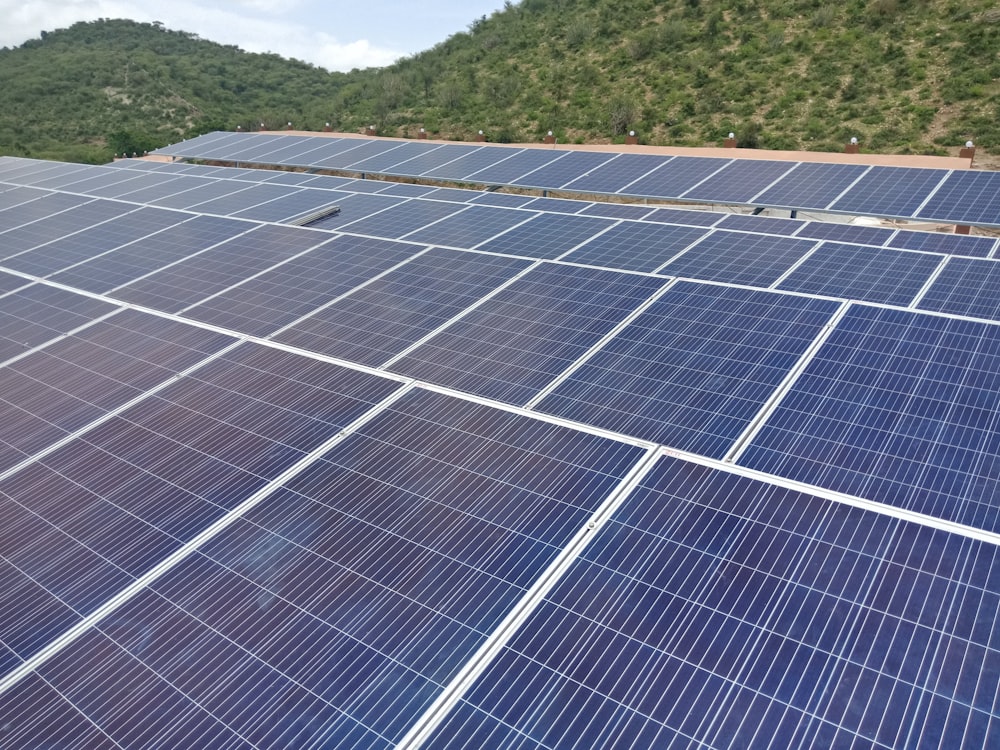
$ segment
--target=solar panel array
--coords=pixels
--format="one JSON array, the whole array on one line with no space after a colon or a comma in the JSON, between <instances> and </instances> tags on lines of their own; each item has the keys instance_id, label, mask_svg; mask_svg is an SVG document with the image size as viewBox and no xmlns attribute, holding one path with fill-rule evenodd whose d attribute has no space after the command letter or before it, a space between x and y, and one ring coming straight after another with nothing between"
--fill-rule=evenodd
<instances>
[{"instance_id":1,"label":"solar panel array","mask_svg":"<svg viewBox=\"0 0 1000 750\"><path fill-rule=\"evenodd\" d=\"M993 239L643 206L614 205L281 172L130 161L95 168L4 157L0 159L0 735L1 748L204 748L987 747L1000 743L1000 465L1000 304ZM213 134L193 143L204 149L244 146L242 161L312 155L330 166L351 158L383 170L401 162L444 175L466 170L505 178L534 165L528 153L489 162L485 148L272 136ZM535 163L534 175L606 187L694 179L628 156L582 154ZM710 162L698 166L702 189L744 196L758 177L779 184L809 165L742 167L732 183ZM891 203L892 172L870 192ZM842 183L870 173L841 169Z\"/></svg>"},{"instance_id":2,"label":"solar panel array","mask_svg":"<svg viewBox=\"0 0 1000 750\"><path fill-rule=\"evenodd\" d=\"M321 169L561 191L832 212L948 222L966 225L1000 226L1000 174L995 172L740 159L717 157L585 152L562 149L474 144L443 144L350 136L328 137L215 132L163 148L153 153L174 157Z\"/></svg>"}]
</instances>

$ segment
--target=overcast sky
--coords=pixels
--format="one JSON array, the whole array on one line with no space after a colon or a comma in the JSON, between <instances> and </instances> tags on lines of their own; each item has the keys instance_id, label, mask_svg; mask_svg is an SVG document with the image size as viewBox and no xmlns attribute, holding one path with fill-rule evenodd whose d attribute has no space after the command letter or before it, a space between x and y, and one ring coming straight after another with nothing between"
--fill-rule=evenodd
<instances>
[{"instance_id":1,"label":"overcast sky","mask_svg":"<svg viewBox=\"0 0 1000 750\"><path fill-rule=\"evenodd\" d=\"M388 64L401 57L428 49L456 32L466 30L473 20L503 7L502 0L0 0L0 46L16 46L45 32L67 27L78 21L91 21L100 18L126 18L143 22L161 21L167 28L195 33L205 39L237 46L250 52L271 52L301 60L336 71Z\"/></svg>"}]
</instances>

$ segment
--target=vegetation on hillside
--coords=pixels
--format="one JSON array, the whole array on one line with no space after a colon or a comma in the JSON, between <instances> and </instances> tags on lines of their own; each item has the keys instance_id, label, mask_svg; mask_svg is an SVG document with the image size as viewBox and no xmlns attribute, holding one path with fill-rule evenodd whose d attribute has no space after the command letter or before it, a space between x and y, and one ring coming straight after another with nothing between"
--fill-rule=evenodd
<instances>
[{"instance_id":1,"label":"vegetation on hillside","mask_svg":"<svg viewBox=\"0 0 1000 750\"><path fill-rule=\"evenodd\" d=\"M601 0L509 0L503 10L471 22L468 32L453 35L429 50L382 69L334 73L272 55L254 55L154 25L115 20L78 24L0 54L0 83L9 106L0 111L0 152L101 162L114 151L142 150L213 129L281 127L290 121L297 128L319 130L329 121L336 130L357 131L373 123L382 134L413 136L421 126L437 137L467 139L482 128L493 141L537 141L550 129L563 141L607 142L635 129L645 143L716 146L732 130L744 146L838 150L854 135L866 151L936 153L972 138L980 148L1000 152L1000 12L991 0L845 0L834 5L820 0L638 0L626 4Z\"/></svg>"}]
</instances>

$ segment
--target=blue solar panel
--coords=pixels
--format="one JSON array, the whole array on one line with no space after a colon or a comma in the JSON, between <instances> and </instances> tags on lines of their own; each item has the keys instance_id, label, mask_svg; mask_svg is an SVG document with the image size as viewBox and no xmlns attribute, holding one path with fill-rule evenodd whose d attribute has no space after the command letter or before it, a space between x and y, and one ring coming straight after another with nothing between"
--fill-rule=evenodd
<instances>
[{"instance_id":1,"label":"blue solar panel","mask_svg":"<svg viewBox=\"0 0 1000 750\"><path fill-rule=\"evenodd\" d=\"M778 289L904 306L909 305L941 263L943 255L833 243L824 243L780 282Z\"/></svg>"},{"instance_id":2,"label":"blue solar panel","mask_svg":"<svg viewBox=\"0 0 1000 750\"><path fill-rule=\"evenodd\" d=\"M471 153L479 153L485 149L452 144L440 145L424 154L398 164L393 173L405 176L436 176L447 177L446 173L438 175L439 170L446 172L453 168L453 163ZM457 167L464 174L464 167Z\"/></svg>"},{"instance_id":3,"label":"blue solar panel","mask_svg":"<svg viewBox=\"0 0 1000 750\"><path fill-rule=\"evenodd\" d=\"M575 214L587 208L593 204L589 202L575 200L556 198L543 197L534 199L530 204L526 204L527 208L558 213Z\"/></svg>"},{"instance_id":4,"label":"blue solar panel","mask_svg":"<svg viewBox=\"0 0 1000 750\"><path fill-rule=\"evenodd\" d=\"M672 288L539 403L538 410L624 434L719 459L723 458L839 307L835 302L757 291L683 282Z\"/></svg>"},{"instance_id":5,"label":"blue solar panel","mask_svg":"<svg viewBox=\"0 0 1000 750\"><path fill-rule=\"evenodd\" d=\"M710 227L717 224L726 215L711 211L669 208L658 208L644 217L643 220L652 222Z\"/></svg>"},{"instance_id":6,"label":"blue solar panel","mask_svg":"<svg viewBox=\"0 0 1000 750\"><path fill-rule=\"evenodd\" d=\"M402 197L421 197L437 189L431 186L406 183L397 183L391 185L382 192L386 195L390 195Z\"/></svg>"},{"instance_id":7,"label":"blue solar panel","mask_svg":"<svg viewBox=\"0 0 1000 750\"><path fill-rule=\"evenodd\" d=\"M952 257L916 305L921 309L992 320L1000 320L1000 263L990 260Z\"/></svg>"},{"instance_id":8,"label":"blue solar panel","mask_svg":"<svg viewBox=\"0 0 1000 750\"><path fill-rule=\"evenodd\" d=\"M0 638L23 659L86 615L343 428L396 388L398 383L246 343L90 430L85 439L73 441L0 481L0 512L6 529L20 528L29 534L5 540L4 559L19 569L12 577L18 588L0 593ZM74 575L65 576L66 564Z\"/></svg>"},{"instance_id":9,"label":"blue solar panel","mask_svg":"<svg viewBox=\"0 0 1000 750\"><path fill-rule=\"evenodd\" d=\"M103 190L110 197L114 197L142 204L154 203L161 206L167 207L162 201L168 197L189 190L206 186L206 179L185 175L149 175L147 179L124 184L121 191Z\"/></svg>"},{"instance_id":10,"label":"blue solar panel","mask_svg":"<svg viewBox=\"0 0 1000 750\"><path fill-rule=\"evenodd\" d=\"M171 228L169 232L162 232L134 242L65 270L55 275L53 280L88 291L103 293L128 283L211 246L229 239L252 229L255 225L245 222L214 217L198 216Z\"/></svg>"},{"instance_id":11,"label":"blue solar panel","mask_svg":"<svg viewBox=\"0 0 1000 750\"><path fill-rule=\"evenodd\" d=\"M922 209L917 213L919 217L945 220L957 223L1000 225L1000 173L985 171L957 171L951 173Z\"/></svg>"},{"instance_id":12,"label":"blue solar panel","mask_svg":"<svg viewBox=\"0 0 1000 750\"><path fill-rule=\"evenodd\" d=\"M942 180L946 172L942 170L900 167L883 167L869 171L851 187L849 192L828 207L835 211L872 215L908 217L913 216L929 194Z\"/></svg>"},{"instance_id":13,"label":"blue solar panel","mask_svg":"<svg viewBox=\"0 0 1000 750\"><path fill-rule=\"evenodd\" d=\"M514 152L510 156L506 156L506 151L496 150L501 157L491 165L474 172L469 173L460 179L488 184L510 184L519 178L525 176L566 155L567 152L546 150L528 149Z\"/></svg>"},{"instance_id":14,"label":"blue solar panel","mask_svg":"<svg viewBox=\"0 0 1000 750\"><path fill-rule=\"evenodd\" d=\"M570 215L545 213L536 216L527 222L479 246L478 250L518 255L539 259L554 259L563 255L578 245L615 224L614 220Z\"/></svg>"},{"instance_id":15,"label":"blue solar panel","mask_svg":"<svg viewBox=\"0 0 1000 750\"><path fill-rule=\"evenodd\" d=\"M334 191L330 191L330 200L338 205L341 209L339 213L325 217L309 225L313 228L331 230L346 224L366 218L378 212L401 204L404 199L390 196L363 194L353 194Z\"/></svg>"},{"instance_id":16,"label":"blue solar panel","mask_svg":"<svg viewBox=\"0 0 1000 750\"><path fill-rule=\"evenodd\" d=\"M156 208L141 208L109 221L57 239L39 247L3 260L3 265L8 268L41 277L45 277L70 266L87 261L109 251L190 219L190 215Z\"/></svg>"},{"instance_id":17,"label":"blue solar panel","mask_svg":"<svg viewBox=\"0 0 1000 750\"><path fill-rule=\"evenodd\" d=\"M389 749L413 723L642 455L641 449L440 395L418 390L363 427L166 574L41 669L57 693L31 693L31 704L18 710L18 722L38 724L37 738L51 736L42 726L67 700L118 744L147 747L158 741L190 743L202 747L299 747L335 744ZM158 695L156 714L109 711L133 696ZM79 674L93 675L86 691L76 690ZM517 469L526 463L535 469L528 474ZM395 461L377 460L389 451Z\"/></svg>"},{"instance_id":18,"label":"blue solar panel","mask_svg":"<svg viewBox=\"0 0 1000 750\"><path fill-rule=\"evenodd\" d=\"M434 200L447 201L459 203L468 203L478 196L483 195L483 191L457 188L437 188L430 192L421 197L423 197L429 200Z\"/></svg>"},{"instance_id":19,"label":"blue solar panel","mask_svg":"<svg viewBox=\"0 0 1000 750\"><path fill-rule=\"evenodd\" d=\"M675 260L658 269L660 273L690 278L766 287L771 285L795 263L808 253L816 243L812 241L781 237L747 234L718 230L709 234Z\"/></svg>"},{"instance_id":20,"label":"blue solar panel","mask_svg":"<svg viewBox=\"0 0 1000 750\"><path fill-rule=\"evenodd\" d=\"M766 206L793 208L824 208L828 206L871 167L851 164L800 163L794 170L786 175L776 184L756 197L754 203Z\"/></svg>"},{"instance_id":21,"label":"blue solar panel","mask_svg":"<svg viewBox=\"0 0 1000 750\"><path fill-rule=\"evenodd\" d=\"M583 215L639 220L650 216L656 209L652 206L629 204L620 204L596 202L588 205L578 212Z\"/></svg>"},{"instance_id":22,"label":"blue solar panel","mask_svg":"<svg viewBox=\"0 0 1000 750\"><path fill-rule=\"evenodd\" d=\"M243 184L239 182L223 181L230 186L230 193L206 200L201 200L188 204L186 208L202 213L225 215L231 215L237 213L245 213L248 207L258 206L284 197L296 194L302 189L290 186L263 184L251 184L245 189L234 190L233 187ZM329 203L334 202L335 198L331 196Z\"/></svg>"},{"instance_id":23,"label":"blue solar panel","mask_svg":"<svg viewBox=\"0 0 1000 750\"><path fill-rule=\"evenodd\" d=\"M328 239L328 235L304 229L266 225L261 225L245 234L173 264L114 290L114 297L130 302L169 312L177 312L268 268Z\"/></svg>"},{"instance_id":24,"label":"blue solar panel","mask_svg":"<svg viewBox=\"0 0 1000 750\"><path fill-rule=\"evenodd\" d=\"M675 157L653 171L629 183L617 192L621 194L656 197L677 197L717 171L732 163L731 159L707 157Z\"/></svg>"},{"instance_id":25,"label":"blue solar panel","mask_svg":"<svg viewBox=\"0 0 1000 750\"><path fill-rule=\"evenodd\" d=\"M502 750L541 748L967 747L989 747L1000 741L995 704L997 657L994 643L1000 588L989 571L997 567L997 547L738 476L664 457L471 687L423 747L432 749L486 747Z\"/></svg>"},{"instance_id":26,"label":"blue solar panel","mask_svg":"<svg viewBox=\"0 0 1000 750\"><path fill-rule=\"evenodd\" d=\"M613 158L615 154L607 153L578 151L565 153L559 158L538 169L531 172L513 181L513 184L532 187L557 189Z\"/></svg>"},{"instance_id":27,"label":"blue solar panel","mask_svg":"<svg viewBox=\"0 0 1000 750\"><path fill-rule=\"evenodd\" d=\"M702 228L654 224L628 221L618 225L582 245L561 259L570 262L648 272L655 271L706 234L707 230Z\"/></svg>"},{"instance_id":28,"label":"blue solar panel","mask_svg":"<svg viewBox=\"0 0 1000 750\"><path fill-rule=\"evenodd\" d=\"M484 192L469 201L477 205L488 205L501 207L518 208L523 207L527 204L537 200L532 196L507 193L491 192Z\"/></svg>"},{"instance_id":29,"label":"blue solar panel","mask_svg":"<svg viewBox=\"0 0 1000 750\"><path fill-rule=\"evenodd\" d=\"M472 206L464 210L405 236L406 240L430 244L437 244L460 248L472 248L539 214L528 211L514 211L486 206Z\"/></svg>"},{"instance_id":30,"label":"blue solar panel","mask_svg":"<svg viewBox=\"0 0 1000 750\"><path fill-rule=\"evenodd\" d=\"M60 289L39 284L35 284L0 298L0 363L108 314L116 310L114 305L96 299Z\"/></svg>"},{"instance_id":31,"label":"blue solar panel","mask_svg":"<svg viewBox=\"0 0 1000 750\"><path fill-rule=\"evenodd\" d=\"M356 179L338 188L346 192L365 193L379 193L392 186L393 183L380 180L370 179Z\"/></svg>"},{"instance_id":32,"label":"blue solar panel","mask_svg":"<svg viewBox=\"0 0 1000 750\"><path fill-rule=\"evenodd\" d=\"M790 162L738 159L683 193L684 200L701 200L725 203L748 203L755 196L792 169L795 165Z\"/></svg>"},{"instance_id":33,"label":"blue solar panel","mask_svg":"<svg viewBox=\"0 0 1000 750\"><path fill-rule=\"evenodd\" d=\"M46 219L59 213L92 201L87 197L58 193L50 193L39 198L0 210L0 232L6 232L11 229L42 219ZM4 255L10 254L5 251Z\"/></svg>"},{"instance_id":34,"label":"blue solar panel","mask_svg":"<svg viewBox=\"0 0 1000 750\"><path fill-rule=\"evenodd\" d=\"M4 188L0 194L0 211L25 203L50 194L46 191L33 188L14 186Z\"/></svg>"},{"instance_id":35,"label":"blue solar panel","mask_svg":"<svg viewBox=\"0 0 1000 750\"><path fill-rule=\"evenodd\" d=\"M375 154L358 160L350 164L350 169L354 171L378 173L383 172L394 172L393 166L424 155L437 147L433 145L415 142L396 142L393 147L382 150Z\"/></svg>"},{"instance_id":36,"label":"blue solar panel","mask_svg":"<svg viewBox=\"0 0 1000 750\"><path fill-rule=\"evenodd\" d=\"M840 242L878 246L882 246L889 242L895 233L895 229L867 226L863 226L834 222L823 222L813 221L805 224L797 236L815 239L831 240Z\"/></svg>"},{"instance_id":37,"label":"blue solar panel","mask_svg":"<svg viewBox=\"0 0 1000 750\"><path fill-rule=\"evenodd\" d=\"M344 169L355 163L390 150L398 148L400 144L396 142L373 140L351 141L354 145L350 148L338 151L324 158L314 160L312 166L334 169Z\"/></svg>"},{"instance_id":38,"label":"blue solar panel","mask_svg":"<svg viewBox=\"0 0 1000 750\"><path fill-rule=\"evenodd\" d=\"M369 366L380 366L438 328L527 267L528 261L438 248L434 248L350 295L319 311L277 335L274 340Z\"/></svg>"},{"instance_id":39,"label":"blue solar panel","mask_svg":"<svg viewBox=\"0 0 1000 750\"><path fill-rule=\"evenodd\" d=\"M757 216L746 214L730 214L725 216L716 225L721 228L729 230L736 230L770 234L791 235L802 228L806 222L797 220L773 217Z\"/></svg>"},{"instance_id":40,"label":"blue solar panel","mask_svg":"<svg viewBox=\"0 0 1000 750\"><path fill-rule=\"evenodd\" d=\"M428 200L410 200L365 218L349 223L340 225L343 231L389 238L397 238L410 233L427 225L462 210L462 206L458 204Z\"/></svg>"},{"instance_id":41,"label":"blue solar panel","mask_svg":"<svg viewBox=\"0 0 1000 750\"><path fill-rule=\"evenodd\" d=\"M545 264L532 270L495 296L391 366L392 370L422 381L435 383L510 403L523 405L657 290L665 281L658 278L593 269Z\"/></svg>"},{"instance_id":42,"label":"blue solar panel","mask_svg":"<svg viewBox=\"0 0 1000 750\"><path fill-rule=\"evenodd\" d=\"M1000 529L1000 431L994 419L996 395L1000 385L1000 326L892 309L856 305L851 308L738 461L744 466L993 532Z\"/></svg>"},{"instance_id":43,"label":"blue solar panel","mask_svg":"<svg viewBox=\"0 0 1000 750\"><path fill-rule=\"evenodd\" d=\"M306 216L322 208L328 208L338 205L337 196L326 190L316 190L305 188L289 195L264 202L241 211L229 212L231 216L250 219L257 221L280 222L288 222L298 217Z\"/></svg>"},{"instance_id":44,"label":"blue solar panel","mask_svg":"<svg viewBox=\"0 0 1000 750\"><path fill-rule=\"evenodd\" d=\"M0 271L0 296L5 295L14 290L32 283L27 279Z\"/></svg>"},{"instance_id":45,"label":"blue solar panel","mask_svg":"<svg viewBox=\"0 0 1000 750\"><path fill-rule=\"evenodd\" d=\"M237 182L219 179L194 177L183 177L184 182L173 182L169 183L174 189L168 194L161 196L152 195L146 200L136 200L132 194L124 194L120 196L123 200L151 203L160 207L178 209L187 209L199 204L220 197L232 196L252 189L254 184L246 182ZM140 189L137 194L143 195L146 190Z\"/></svg>"},{"instance_id":46,"label":"blue solar panel","mask_svg":"<svg viewBox=\"0 0 1000 750\"><path fill-rule=\"evenodd\" d=\"M159 384L235 340L230 337L133 311L127 310L58 340L0 369L0 472L5 472L23 460Z\"/></svg>"},{"instance_id":47,"label":"blue solar panel","mask_svg":"<svg viewBox=\"0 0 1000 750\"><path fill-rule=\"evenodd\" d=\"M990 257L993 252L997 242L996 238L991 237L941 233L937 232L909 231L899 230L889 242L888 246L893 247L981 258Z\"/></svg>"},{"instance_id":48,"label":"blue solar panel","mask_svg":"<svg viewBox=\"0 0 1000 750\"><path fill-rule=\"evenodd\" d=\"M674 157L662 157L643 154L619 154L612 160L606 162L571 181L563 186L566 190L597 193L616 193L630 183L668 161Z\"/></svg>"},{"instance_id":49,"label":"blue solar panel","mask_svg":"<svg viewBox=\"0 0 1000 750\"><path fill-rule=\"evenodd\" d=\"M0 259L5 259L93 225L110 220L134 210L135 206L102 200L98 200L82 205L68 208L53 214L8 230L0 234ZM9 209L8 213L27 209L37 203L48 202L48 198Z\"/></svg>"},{"instance_id":50,"label":"blue solar panel","mask_svg":"<svg viewBox=\"0 0 1000 750\"><path fill-rule=\"evenodd\" d=\"M343 236L324 243L308 253L254 277L185 311L184 316L239 332L263 337L303 317L421 250L419 246L380 240Z\"/></svg>"}]
</instances>

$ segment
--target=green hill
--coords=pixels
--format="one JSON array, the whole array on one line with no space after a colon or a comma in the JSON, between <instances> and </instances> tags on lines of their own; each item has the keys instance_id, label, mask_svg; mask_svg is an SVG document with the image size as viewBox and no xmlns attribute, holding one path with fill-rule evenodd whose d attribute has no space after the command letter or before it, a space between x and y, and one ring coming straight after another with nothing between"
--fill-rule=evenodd
<instances>
[{"instance_id":1,"label":"green hill","mask_svg":"<svg viewBox=\"0 0 1000 750\"><path fill-rule=\"evenodd\" d=\"M293 126L319 130L328 121L337 129L356 131L374 122L382 134L412 136L421 125L438 137L467 139L482 128L493 141L536 141L550 128L564 141L607 142L634 128L647 144L716 145L732 130L744 146L838 150L854 135L867 151L938 153L972 138L982 150L1000 152L1000 12L990 0L850 0L834 5L817 0L720 0L646 0L614 4L606 0L524 0L471 23L468 32L454 35L429 50L382 69L335 73L272 55L253 55L158 26L122 21L84 22L0 53L0 81L10 106L0 111L0 152L102 162L113 151L146 149L213 129Z\"/></svg>"}]
</instances>

